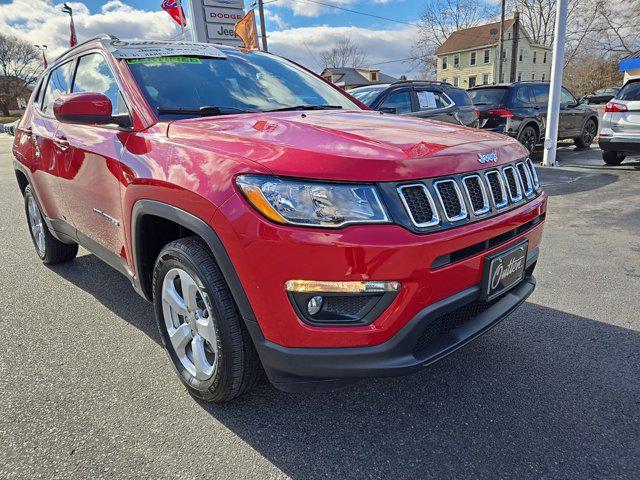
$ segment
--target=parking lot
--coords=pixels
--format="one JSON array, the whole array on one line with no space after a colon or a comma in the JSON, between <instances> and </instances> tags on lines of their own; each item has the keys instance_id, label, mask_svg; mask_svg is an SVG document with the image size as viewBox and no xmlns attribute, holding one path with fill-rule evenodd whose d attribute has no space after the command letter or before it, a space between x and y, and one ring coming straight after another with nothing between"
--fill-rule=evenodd
<instances>
[{"instance_id":1,"label":"parking lot","mask_svg":"<svg viewBox=\"0 0 640 480\"><path fill-rule=\"evenodd\" d=\"M287 394L275 390L265 380L255 391L223 406L201 404L189 396L177 379L160 344L151 306L135 294L127 279L85 251L69 264L47 267L38 260L29 237L20 195L11 166L9 137L0 134L0 233L3 245L0 267L0 392L0 478L275 478L313 479L320 478L513 478L586 479L637 478L640 460L640 161L632 158L619 167L604 167L597 146L586 152L564 146L559 153L560 168L539 170L550 204L542 252L536 272L539 287L526 304L488 334L418 374L401 378L366 380L351 388L331 393Z\"/></svg>"}]
</instances>

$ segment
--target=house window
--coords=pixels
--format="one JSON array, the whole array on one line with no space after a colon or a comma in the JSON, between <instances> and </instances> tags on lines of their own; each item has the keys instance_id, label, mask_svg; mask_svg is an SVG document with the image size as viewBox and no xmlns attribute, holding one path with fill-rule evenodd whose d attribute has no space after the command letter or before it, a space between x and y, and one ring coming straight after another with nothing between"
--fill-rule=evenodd
<instances>
[{"instance_id":1,"label":"house window","mask_svg":"<svg viewBox=\"0 0 640 480\"><path fill-rule=\"evenodd\" d=\"M542 75L542 80L544 83L546 75L544 72Z\"/></svg>"},{"instance_id":2,"label":"house window","mask_svg":"<svg viewBox=\"0 0 640 480\"><path fill-rule=\"evenodd\" d=\"M471 52L470 55L470 63L469 61L470 66L472 66L476 65L476 52Z\"/></svg>"},{"instance_id":3,"label":"house window","mask_svg":"<svg viewBox=\"0 0 640 480\"><path fill-rule=\"evenodd\" d=\"M532 60L534 64L536 63L537 59L537 51L534 51L533 54L533 58Z\"/></svg>"},{"instance_id":4,"label":"house window","mask_svg":"<svg viewBox=\"0 0 640 480\"><path fill-rule=\"evenodd\" d=\"M524 53L524 49L520 49L519 54L519 61L521 62L523 61Z\"/></svg>"},{"instance_id":5,"label":"house window","mask_svg":"<svg viewBox=\"0 0 640 480\"><path fill-rule=\"evenodd\" d=\"M378 80L378 73L376 72L371 72L371 81L377 82Z\"/></svg>"},{"instance_id":6,"label":"house window","mask_svg":"<svg viewBox=\"0 0 640 480\"><path fill-rule=\"evenodd\" d=\"M457 87L459 86L459 77L454 77L453 81L453 85Z\"/></svg>"},{"instance_id":7,"label":"house window","mask_svg":"<svg viewBox=\"0 0 640 480\"><path fill-rule=\"evenodd\" d=\"M442 58L442 69L445 70L446 70L448 66L447 64L447 60L448 56L447 58L446 56Z\"/></svg>"},{"instance_id":8,"label":"house window","mask_svg":"<svg viewBox=\"0 0 640 480\"><path fill-rule=\"evenodd\" d=\"M460 58L459 54L455 54L457 55L454 55L454 68L459 68L460 64Z\"/></svg>"},{"instance_id":9,"label":"house window","mask_svg":"<svg viewBox=\"0 0 640 480\"><path fill-rule=\"evenodd\" d=\"M507 60L507 54L506 50L503 50L503 55L502 53L503 61L505 61Z\"/></svg>"},{"instance_id":10,"label":"house window","mask_svg":"<svg viewBox=\"0 0 640 480\"><path fill-rule=\"evenodd\" d=\"M490 63L490 50L488 49L486 50L484 50L484 64L486 64Z\"/></svg>"},{"instance_id":11,"label":"house window","mask_svg":"<svg viewBox=\"0 0 640 480\"><path fill-rule=\"evenodd\" d=\"M522 74L520 73L518 73L517 77L517 81L520 82L522 78Z\"/></svg>"},{"instance_id":12,"label":"house window","mask_svg":"<svg viewBox=\"0 0 640 480\"><path fill-rule=\"evenodd\" d=\"M535 80L535 73L533 73L531 77L531 80Z\"/></svg>"},{"instance_id":13,"label":"house window","mask_svg":"<svg viewBox=\"0 0 640 480\"><path fill-rule=\"evenodd\" d=\"M489 82L489 75L488 73L484 73L482 79L482 81L483 85L487 85Z\"/></svg>"},{"instance_id":14,"label":"house window","mask_svg":"<svg viewBox=\"0 0 640 480\"><path fill-rule=\"evenodd\" d=\"M543 57L543 63L545 63L546 65L547 61L547 53L545 50Z\"/></svg>"},{"instance_id":15,"label":"house window","mask_svg":"<svg viewBox=\"0 0 640 480\"><path fill-rule=\"evenodd\" d=\"M447 78L442 78L441 81L443 83L447 83Z\"/></svg>"},{"instance_id":16,"label":"house window","mask_svg":"<svg viewBox=\"0 0 640 480\"><path fill-rule=\"evenodd\" d=\"M468 80L468 84L469 88L475 87L476 85L477 77L475 76L470 76Z\"/></svg>"}]
</instances>

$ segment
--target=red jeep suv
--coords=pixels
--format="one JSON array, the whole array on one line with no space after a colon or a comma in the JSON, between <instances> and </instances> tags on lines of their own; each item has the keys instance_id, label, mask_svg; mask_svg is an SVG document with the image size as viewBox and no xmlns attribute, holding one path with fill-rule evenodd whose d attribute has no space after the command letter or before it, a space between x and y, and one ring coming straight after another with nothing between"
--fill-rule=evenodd
<instances>
[{"instance_id":1,"label":"red jeep suv","mask_svg":"<svg viewBox=\"0 0 640 480\"><path fill-rule=\"evenodd\" d=\"M363 377L396 375L418 371L484 333L519 306L535 288L534 273L547 205L534 167L520 143L504 136L453 125L371 111L349 95L299 65L270 54L215 45L174 42L129 42L103 35L72 48L50 65L39 82L15 134L15 167L35 248L42 261L49 264L73 260L80 244L129 278L137 292L154 304L161 337L177 373L193 396L220 403L249 390L263 367L274 386L287 391L338 387Z\"/></svg>"}]
</instances>

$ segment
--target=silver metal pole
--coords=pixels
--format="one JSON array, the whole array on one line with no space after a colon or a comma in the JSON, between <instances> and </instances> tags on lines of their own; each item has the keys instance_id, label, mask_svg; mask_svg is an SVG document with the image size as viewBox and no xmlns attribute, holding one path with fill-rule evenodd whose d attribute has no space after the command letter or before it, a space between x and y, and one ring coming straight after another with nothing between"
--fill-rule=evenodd
<instances>
[{"instance_id":1,"label":"silver metal pole","mask_svg":"<svg viewBox=\"0 0 640 480\"><path fill-rule=\"evenodd\" d=\"M556 156L561 94L562 80L564 64L564 55L567 25L567 20L568 0L558 0L557 5L553 53L552 69L550 83L550 89L546 127L543 163L544 166L556 166Z\"/></svg>"}]
</instances>

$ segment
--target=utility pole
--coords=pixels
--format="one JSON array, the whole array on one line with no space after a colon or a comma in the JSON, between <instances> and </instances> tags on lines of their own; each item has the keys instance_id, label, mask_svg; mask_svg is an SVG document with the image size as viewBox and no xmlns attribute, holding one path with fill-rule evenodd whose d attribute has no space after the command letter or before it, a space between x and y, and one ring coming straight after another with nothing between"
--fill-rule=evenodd
<instances>
[{"instance_id":1,"label":"utility pole","mask_svg":"<svg viewBox=\"0 0 640 480\"><path fill-rule=\"evenodd\" d=\"M262 46L262 50L268 53L267 38L265 24L265 19L263 5L263 0L257 0L258 7L259 13L261 30Z\"/></svg>"},{"instance_id":2,"label":"utility pole","mask_svg":"<svg viewBox=\"0 0 640 480\"><path fill-rule=\"evenodd\" d=\"M510 76L510 82L516 82L516 77L518 61L519 57L518 53L519 41L519 31L520 25L519 16L519 12L516 10L514 13L513 34L512 37L512 48Z\"/></svg>"},{"instance_id":3,"label":"utility pole","mask_svg":"<svg viewBox=\"0 0 640 480\"><path fill-rule=\"evenodd\" d=\"M498 77L497 82L494 78L494 83L503 83L503 67L504 45L504 30L505 12L505 8L506 0L502 0L501 5L501 10L500 33L499 49L498 60Z\"/></svg>"},{"instance_id":4,"label":"utility pole","mask_svg":"<svg viewBox=\"0 0 640 480\"><path fill-rule=\"evenodd\" d=\"M550 83L550 89L546 127L543 163L544 166L556 166L556 155L560 109L561 92L564 63L564 57L567 23L568 0L558 0L557 5L553 52L552 69Z\"/></svg>"}]
</instances>

